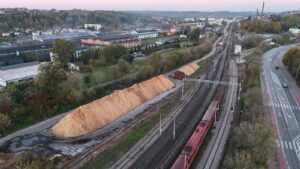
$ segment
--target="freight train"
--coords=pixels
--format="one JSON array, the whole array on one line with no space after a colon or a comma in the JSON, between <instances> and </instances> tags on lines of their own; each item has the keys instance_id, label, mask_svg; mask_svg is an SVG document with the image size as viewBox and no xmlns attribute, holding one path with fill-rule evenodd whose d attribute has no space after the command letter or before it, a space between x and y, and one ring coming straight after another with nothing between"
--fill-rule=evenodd
<instances>
[{"instance_id":1,"label":"freight train","mask_svg":"<svg viewBox=\"0 0 300 169\"><path fill-rule=\"evenodd\" d=\"M219 109L219 102L217 101L212 101L208 108L199 124L188 141L184 147L184 148L172 166L171 169L188 169L191 165L194 159L206 136L213 124L216 119L217 112Z\"/></svg>"}]
</instances>

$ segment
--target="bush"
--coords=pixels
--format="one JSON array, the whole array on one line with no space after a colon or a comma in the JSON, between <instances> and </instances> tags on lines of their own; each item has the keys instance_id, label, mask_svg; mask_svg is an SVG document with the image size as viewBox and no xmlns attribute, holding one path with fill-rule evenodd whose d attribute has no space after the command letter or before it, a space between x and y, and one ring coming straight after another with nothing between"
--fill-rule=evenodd
<instances>
[{"instance_id":1,"label":"bush","mask_svg":"<svg viewBox=\"0 0 300 169\"><path fill-rule=\"evenodd\" d=\"M54 163L30 151L28 151L19 156L16 161L15 166L18 169L53 169L55 168Z\"/></svg>"},{"instance_id":2,"label":"bush","mask_svg":"<svg viewBox=\"0 0 300 169\"><path fill-rule=\"evenodd\" d=\"M0 135L4 134L8 128L9 128L11 124L11 120L9 116L4 114L0 112Z\"/></svg>"}]
</instances>

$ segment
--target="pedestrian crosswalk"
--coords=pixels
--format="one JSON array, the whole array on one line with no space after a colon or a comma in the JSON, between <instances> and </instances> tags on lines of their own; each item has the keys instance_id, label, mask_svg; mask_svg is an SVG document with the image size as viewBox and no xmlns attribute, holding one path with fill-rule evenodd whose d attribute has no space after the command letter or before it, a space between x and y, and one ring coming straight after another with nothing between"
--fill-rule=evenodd
<instances>
[{"instance_id":1,"label":"pedestrian crosswalk","mask_svg":"<svg viewBox=\"0 0 300 169\"><path fill-rule=\"evenodd\" d=\"M290 150L294 150L295 149L291 141L281 140L276 140L276 144L278 148L279 147Z\"/></svg>"},{"instance_id":2,"label":"pedestrian crosswalk","mask_svg":"<svg viewBox=\"0 0 300 169\"><path fill-rule=\"evenodd\" d=\"M273 103L272 102L268 104L268 106L277 107L275 108L289 109L296 110L300 110L298 106L299 105L292 105L285 103L275 103L277 102Z\"/></svg>"}]
</instances>

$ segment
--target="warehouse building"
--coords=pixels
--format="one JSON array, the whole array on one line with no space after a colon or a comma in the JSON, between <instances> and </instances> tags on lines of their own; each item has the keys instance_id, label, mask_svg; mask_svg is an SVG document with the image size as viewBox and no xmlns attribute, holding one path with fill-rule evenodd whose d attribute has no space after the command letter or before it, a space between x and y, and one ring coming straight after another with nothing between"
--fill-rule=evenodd
<instances>
[{"instance_id":1,"label":"warehouse building","mask_svg":"<svg viewBox=\"0 0 300 169\"><path fill-rule=\"evenodd\" d=\"M132 34L138 35L139 39L144 39L157 38L158 36L158 31L153 29L139 29L137 30L132 32Z\"/></svg>"},{"instance_id":2,"label":"warehouse building","mask_svg":"<svg viewBox=\"0 0 300 169\"><path fill-rule=\"evenodd\" d=\"M40 64L39 62L29 62L31 63L26 63L8 66L2 67L0 67L0 86L4 86L3 87L7 86L7 84L17 82L28 79L34 79L38 73L38 69Z\"/></svg>"},{"instance_id":3,"label":"warehouse building","mask_svg":"<svg viewBox=\"0 0 300 169\"><path fill-rule=\"evenodd\" d=\"M114 35L108 35L102 36L95 38L81 39L81 43L85 45L101 46L114 45L119 45L123 46L127 48L133 48L141 46L141 41L137 36L129 34L116 34Z\"/></svg>"}]
</instances>

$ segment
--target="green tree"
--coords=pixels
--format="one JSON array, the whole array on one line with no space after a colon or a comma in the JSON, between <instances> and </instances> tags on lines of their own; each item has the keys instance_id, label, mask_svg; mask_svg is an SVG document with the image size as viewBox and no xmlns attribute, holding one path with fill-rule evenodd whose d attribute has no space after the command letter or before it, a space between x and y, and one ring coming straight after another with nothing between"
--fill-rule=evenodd
<instances>
[{"instance_id":1,"label":"green tree","mask_svg":"<svg viewBox=\"0 0 300 169\"><path fill-rule=\"evenodd\" d=\"M67 76L65 70L61 68L60 64L57 62L50 62L48 63L47 63L40 65L39 70L39 72L35 81L36 85L43 90L52 96L57 91L58 91L61 84L61 83L67 79Z\"/></svg>"},{"instance_id":2,"label":"green tree","mask_svg":"<svg viewBox=\"0 0 300 169\"><path fill-rule=\"evenodd\" d=\"M129 73L130 69L130 65L126 60L122 59L121 58L118 62L117 66L119 71L124 75Z\"/></svg>"},{"instance_id":3,"label":"green tree","mask_svg":"<svg viewBox=\"0 0 300 169\"><path fill-rule=\"evenodd\" d=\"M199 40L199 38L201 30L198 28L194 30L188 35L188 38L192 41L196 42L196 44Z\"/></svg>"},{"instance_id":4,"label":"green tree","mask_svg":"<svg viewBox=\"0 0 300 169\"><path fill-rule=\"evenodd\" d=\"M126 59L125 60L129 63L133 61L133 57L130 54L127 48L124 47L119 45L110 45L103 48L103 54L105 58L107 64L112 65L112 64L116 64L120 58Z\"/></svg>"},{"instance_id":5,"label":"green tree","mask_svg":"<svg viewBox=\"0 0 300 169\"><path fill-rule=\"evenodd\" d=\"M9 128L11 124L11 118L7 115L4 114L0 112L0 136L6 132Z\"/></svg>"},{"instance_id":6,"label":"green tree","mask_svg":"<svg viewBox=\"0 0 300 169\"><path fill-rule=\"evenodd\" d=\"M159 66L161 59L162 59L160 54L153 54L155 55L151 55L148 60L148 62L151 67L155 73L160 73L160 64Z\"/></svg>"},{"instance_id":7,"label":"green tree","mask_svg":"<svg viewBox=\"0 0 300 169\"><path fill-rule=\"evenodd\" d=\"M126 60L122 59L120 59L116 65L111 66L111 70L114 77L114 78L118 78L125 75L129 73L130 69L130 65Z\"/></svg>"},{"instance_id":8,"label":"green tree","mask_svg":"<svg viewBox=\"0 0 300 169\"><path fill-rule=\"evenodd\" d=\"M66 69L68 68L68 64L74 56L74 54L76 50L76 46L73 42L62 39L58 39L56 40L55 41L54 46L52 50L53 54L54 52L54 57L55 61L59 62L64 69Z\"/></svg>"},{"instance_id":9,"label":"green tree","mask_svg":"<svg viewBox=\"0 0 300 169\"><path fill-rule=\"evenodd\" d=\"M295 47L290 49L286 52L286 53L283 58L283 62L288 68L292 75L294 76L298 83L300 83L300 47Z\"/></svg>"}]
</instances>

